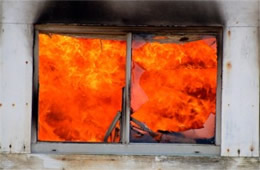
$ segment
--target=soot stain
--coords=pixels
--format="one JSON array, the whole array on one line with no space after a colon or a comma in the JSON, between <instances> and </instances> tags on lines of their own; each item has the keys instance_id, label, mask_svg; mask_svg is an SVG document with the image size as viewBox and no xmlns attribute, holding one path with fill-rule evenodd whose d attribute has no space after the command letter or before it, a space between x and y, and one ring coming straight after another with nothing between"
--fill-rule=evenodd
<instances>
[{"instance_id":1,"label":"soot stain","mask_svg":"<svg viewBox=\"0 0 260 170\"><path fill-rule=\"evenodd\" d=\"M222 18L220 12L217 2L211 1L126 1L122 2L118 1L52 1L47 3L36 21L36 24L53 23L76 24L107 25L126 26L139 25L164 26L187 25L203 25L203 26L211 24L223 24Z\"/></svg>"}]
</instances>

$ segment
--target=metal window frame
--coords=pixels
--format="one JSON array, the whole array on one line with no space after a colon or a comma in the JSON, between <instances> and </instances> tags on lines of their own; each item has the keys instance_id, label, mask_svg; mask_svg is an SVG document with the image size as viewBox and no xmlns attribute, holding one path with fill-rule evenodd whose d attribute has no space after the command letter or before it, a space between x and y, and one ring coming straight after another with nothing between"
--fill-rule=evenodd
<instances>
[{"instance_id":1,"label":"metal window frame","mask_svg":"<svg viewBox=\"0 0 260 170\"><path fill-rule=\"evenodd\" d=\"M222 74L222 54L223 44L222 42L223 30L222 26L196 27L119 27L86 26L56 24L44 24L40 25L36 25L35 28L33 68L33 105L32 112L32 136L31 149L32 153L49 153L94 154L106 154L129 155L198 155L215 156L220 155L221 131L221 108ZM126 65L126 82L125 99L126 101L124 111L122 115L122 122L124 122L122 128L123 133L121 143L81 143L75 142L71 143L67 142L41 142L37 140L38 106L38 33L48 33L71 34L79 35L80 34L96 34L103 35L101 34L118 35L126 35L127 46ZM168 143L158 144L160 143L130 143L130 97L131 75L131 63L132 61L131 56L132 33L152 33L184 35L213 35L217 38L218 65L217 80L216 115L215 144L190 144Z\"/></svg>"}]
</instances>

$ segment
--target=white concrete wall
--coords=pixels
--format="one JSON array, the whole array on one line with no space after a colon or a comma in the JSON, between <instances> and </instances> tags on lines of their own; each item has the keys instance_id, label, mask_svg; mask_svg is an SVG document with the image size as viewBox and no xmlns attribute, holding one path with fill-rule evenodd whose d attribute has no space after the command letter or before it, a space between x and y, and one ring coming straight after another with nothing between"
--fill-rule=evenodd
<instances>
[{"instance_id":1,"label":"white concrete wall","mask_svg":"<svg viewBox=\"0 0 260 170\"><path fill-rule=\"evenodd\" d=\"M2 42L0 74L1 74L1 92L0 99L1 103L0 126L0 143L2 151L15 152L30 152L30 141L31 115L32 79L32 50L33 34L31 25L23 24L15 25L17 24L2 24L2 31L1 42Z\"/></svg>"},{"instance_id":2,"label":"white concrete wall","mask_svg":"<svg viewBox=\"0 0 260 170\"><path fill-rule=\"evenodd\" d=\"M240 2L232 1L227 3L222 2L223 9L227 8L224 13L227 18L227 21L224 30L224 37L223 41L224 45L223 52L223 86L222 95L221 136L221 156L259 156L259 53L258 44L259 40L258 33L259 1L247 1ZM236 7L234 8L228 8L232 6Z\"/></svg>"},{"instance_id":3,"label":"white concrete wall","mask_svg":"<svg viewBox=\"0 0 260 170\"><path fill-rule=\"evenodd\" d=\"M260 168L259 160L255 158L231 158L209 157L177 157L155 156L109 156L105 155L101 156L93 155L54 155L32 154L9 154L5 155L0 153L0 168L7 169L18 170L22 169L31 170L45 169L52 170L86 170L84 169L91 170L241 170L259 170Z\"/></svg>"},{"instance_id":4,"label":"white concrete wall","mask_svg":"<svg viewBox=\"0 0 260 170\"><path fill-rule=\"evenodd\" d=\"M224 17L225 24L224 28L223 69L223 82L221 118L221 156L240 156L255 157L259 156L259 50L259 32L259 1L245 1L241 2L231 1L219 1L218 3ZM44 3L16 1L0 1L0 152L6 153L30 153L32 102L32 79L33 37L33 24Z\"/></svg>"},{"instance_id":5,"label":"white concrete wall","mask_svg":"<svg viewBox=\"0 0 260 170\"><path fill-rule=\"evenodd\" d=\"M31 132L32 98L32 85L33 39L33 24L38 14L43 7L41 3L17 1L0 1L0 152L19 153L30 153Z\"/></svg>"}]
</instances>

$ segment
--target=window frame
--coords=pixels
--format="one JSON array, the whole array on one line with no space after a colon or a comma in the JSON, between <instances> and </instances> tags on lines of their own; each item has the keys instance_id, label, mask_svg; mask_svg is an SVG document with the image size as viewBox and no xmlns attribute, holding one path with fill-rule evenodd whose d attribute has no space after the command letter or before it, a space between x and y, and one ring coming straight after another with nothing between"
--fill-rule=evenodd
<instances>
[{"instance_id":1,"label":"window frame","mask_svg":"<svg viewBox=\"0 0 260 170\"><path fill-rule=\"evenodd\" d=\"M87 26L55 24L44 24L35 26L34 37L33 78L32 122L31 151L34 153L69 153L92 154L106 154L129 155L206 155L220 155L221 129L221 112L222 66L222 50L223 42L222 38L223 30L222 26L196 27L119 27ZM123 126L121 127L123 132L121 143L97 143L67 142L42 142L37 140L38 108L38 34L40 33L75 34L95 34L126 35L126 41L127 45L126 52L126 75L125 100L126 100L124 113L122 115ZM153 33L164 34L189 35L214 35L217 40L217 60L218 64L217 73L216 108L215 144L197 144L163 143L130 143L130 94L131 78L132 34L137 34L139 33Z\"/></svg>"}]
</instances>

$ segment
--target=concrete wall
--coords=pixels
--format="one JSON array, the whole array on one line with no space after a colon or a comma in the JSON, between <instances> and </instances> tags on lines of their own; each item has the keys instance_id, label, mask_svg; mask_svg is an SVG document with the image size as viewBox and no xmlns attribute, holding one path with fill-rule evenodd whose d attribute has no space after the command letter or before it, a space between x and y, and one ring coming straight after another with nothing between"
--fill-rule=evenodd
<instances>
[{"instance_id":1,"label":"concrete wall","mask_svg":"<svg viewBox=\"0 0 260 170\"><path fill-rule=\"evenodd\" d=\"M222 98L220 122L221 121L221 156L234 157L259 157L259 17L259 1L251 0L247 1L210 1L192 4L180 4L174 6L174 2L167 4L158 4L131 2L124 6L121 2L104 2L100 11L100 4L85 3L86 7L91 6L91 13L83 12L84 8L80 8L74 4L58 3L39 1L0 1L0 154L0 168L38 168L60 168L67 167L72 168L77 164L79 169L88 166L92 168L107 169L127 167L140 169L149 166L155 169L176 167L186 168L194 165L194 169L200 167L205 169L210 167L218 169L227 167L234 168L240 167L259 168L258 158L245 159L241 158L186 158L166 157L98 156L64 156L31 154L32 81L33 59L33 36L35 23L60 23L67 22L72 23L95 24L99 23L107 25L131 25L135 24L154 25L188 25L200 26L220 24L224 26L223 53ZM187 12L190 5L194 8L195 12L184 16L183 11ZM101 17L102 11L107 11L115 17ZM77 19L70 17L68 11L73 12L83 10L74 15ZM169 19L176 15L182 16L184 20ZM163 17L158 17L162 12L166 12ZM137 20L141 16L146 20ZM157 15L151 18L151 13ZM172 12L175 7L176 14ZM12 153L25 153L21 155ZM83 18L79 13L84 13ZM146 10L135 10L141 8Z\"/></svg>"},{"instance_id":2,"label":"concrete wall","mask_svg":"<svg viewBox=\"0 0 260 170\"><path fill-rule=\"evenodd\" d=\"M177 169L202 170L200 169L210 170L214 169L219 170L238 170L242 169L247 170L256 170L260 169L259 159L253 158L232 158L224 157L226 158L214 157L183 157L149 156L114 156L78 155L54 155L32 154L11 154L5 155L1 154L0 157L0 168L11 169L57 169L64 170L73 169L104 170L120 170L124 169L149 170L168 170Z\"/></svg>"}]
</instances>

